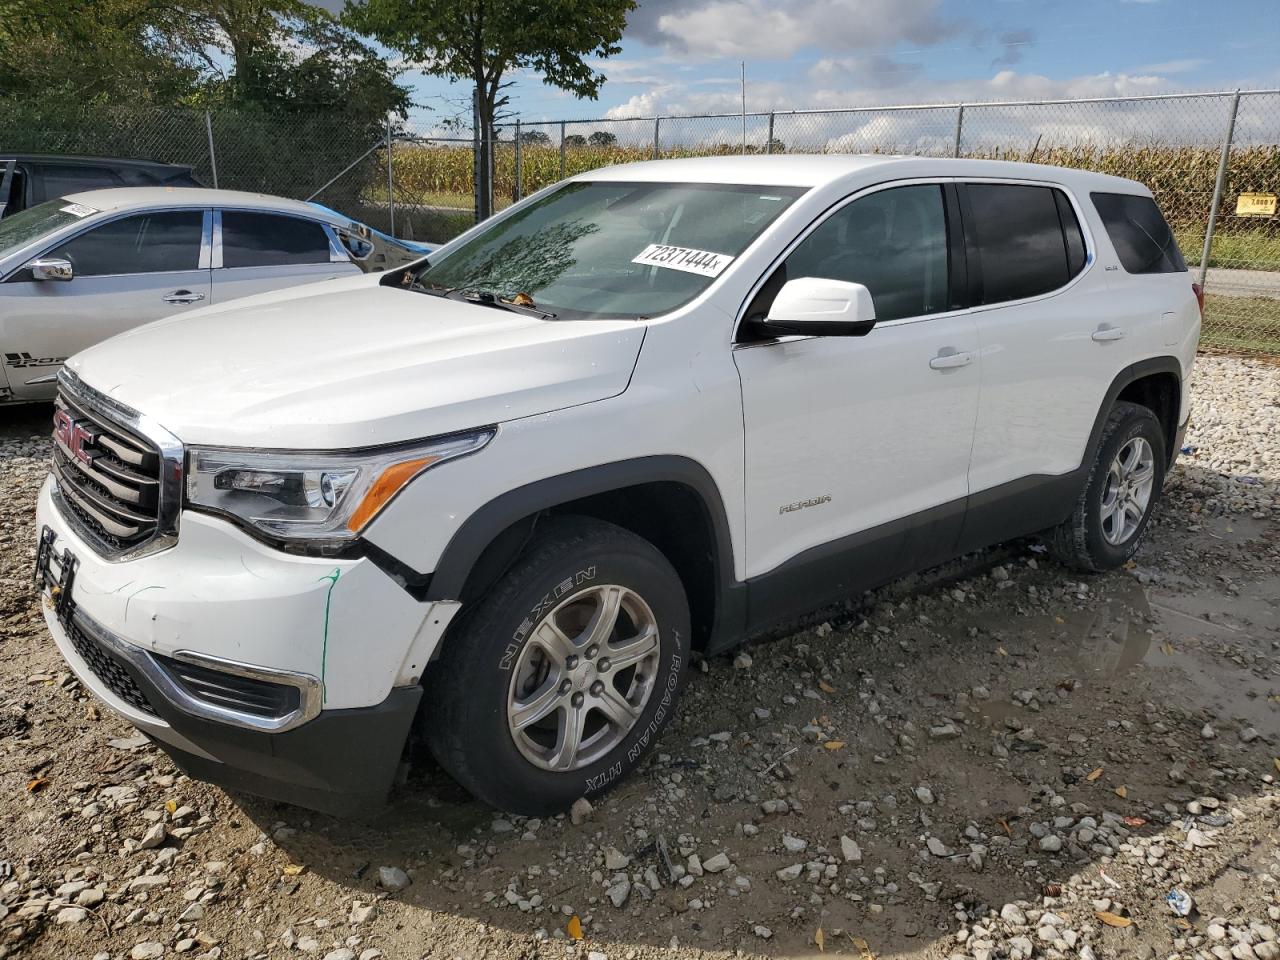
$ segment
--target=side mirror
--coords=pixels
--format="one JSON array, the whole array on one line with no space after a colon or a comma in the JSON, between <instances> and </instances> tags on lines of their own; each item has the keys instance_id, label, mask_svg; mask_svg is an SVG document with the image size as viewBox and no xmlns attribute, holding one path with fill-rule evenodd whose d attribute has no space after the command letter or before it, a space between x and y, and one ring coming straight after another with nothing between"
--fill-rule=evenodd
<instances>
[{"instance_id":1,"label":"side mirror","mask_svg":"<svg viewBox=\"0 0 1280 960\"><path fill-rule=\"evenodd\" d=\"M864 284L823 278L805 277L787 281L775 298L767 319L762 322L762 327L774 336L792 335L815 336L863 336L869 333L876 323L874 303L869 289Z\"/></svg>"},{"instance_id":2,"label":"side mirror","mask_svg":"<svg viewBox=\"0 0 1280 960\"><path fill-rule=\"evenodd\" d=\"M72 265L68 260L59 258L41 258L33 261L29 264L33 278L38 281L71 281L74 276L74 270Z\"/></svg>"}]
</instances>

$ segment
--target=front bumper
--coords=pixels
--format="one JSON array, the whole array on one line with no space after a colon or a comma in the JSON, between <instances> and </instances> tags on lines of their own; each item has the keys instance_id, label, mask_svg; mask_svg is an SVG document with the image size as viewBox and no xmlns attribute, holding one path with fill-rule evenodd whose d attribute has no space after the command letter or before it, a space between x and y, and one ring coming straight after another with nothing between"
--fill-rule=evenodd
<instances>
[{"instance_id":1,"label":"front bumper","mask_svg":"<svg viewBox=\"0 0 1280 960\"><path fill-rule=\"evenodd\" d=\"M43 608L50 632L76 677L104 703L153 738L192 776L327 812L348 813L379 803L389 788L421 696L420 676L458 604L418 602L367 559L340 560L297 557L269 549L223 521L193 513L184 514L180 541L169 550L119 564L100 558L55 507L51 480L38 498L37 527L49 538L48 551L58 558L68 549L77 561L68 604L59 608L46 593ZM281 693L281 709L266 718L236 707L235 696L268 701Z\"/></svg>"}]
</instances>

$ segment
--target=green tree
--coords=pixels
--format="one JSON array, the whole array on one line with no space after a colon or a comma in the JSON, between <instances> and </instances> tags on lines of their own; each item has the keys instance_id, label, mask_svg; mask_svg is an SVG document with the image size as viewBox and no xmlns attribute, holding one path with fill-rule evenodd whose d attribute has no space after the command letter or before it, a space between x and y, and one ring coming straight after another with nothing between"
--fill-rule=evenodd
<instances>
[{"instance_id":1,"label":"green tree","mask_svg":"<svg viewBox=\"0 0 1280 960\"><path fill-rule=\"evenodd\" d=\"M354 29L372 36L416 63L429 74L474 85L480 134L479 168L486 173L491 167L489 154L496 114L507 102L502 83L511 70L526 69L538 72L546 83L585 98L595 98L606 77L591 67L587 58L606 58L617 53L628 13L636 7L633 0L379 0L348 1L343 20ZM482 219L492 214L489 188L478 190L478 213Z\"/></svg>"},{"instance_id":2,"label":"green tree","mask_svg":"<svg viewBox=\"0 0 1280 960\"><path fill-rule=\"evenodd\" d=\"M198 43L192 43L190 18L181 10L149 0L82 0L74 5L51 0L0 0L0 95L39 99L106 103L115 100L170 102L189 93L198 83L206 63Z\"/></svg>"},{"instance_id":3,"label":"green tree","mask_svg":"<svg viewBox=\"0 0 1280 960\"><path fill-rule=\"evenodd\" d=\"M600 147L608 147L616 145L617 141L617 137L614 133L607 131L594 131L589 136L587 141L590 145Z\"/></svg>"},{"instance_id":4,"label":"green tree","mask_svg":"<svg viewBox=\"0 0 1280 960\"><path fill-rule=\"evenodd\" d=\"M569 134L564 137L564 143L566 147L581 147L586 146L587 142L586 138L580 134Z\"/></svg>"},{"instance_id":5,"label":"green tree","mask_svg":"<svg viewBox=\"0 0 1280 960\"><path fill-rule=\"evenodd\" d=\"M533 145L548 145L551 141L551 137L544 131L535 129L533 130L525 130L521 132L519 139L522 144Z\"/></svg>"}]
</instances>

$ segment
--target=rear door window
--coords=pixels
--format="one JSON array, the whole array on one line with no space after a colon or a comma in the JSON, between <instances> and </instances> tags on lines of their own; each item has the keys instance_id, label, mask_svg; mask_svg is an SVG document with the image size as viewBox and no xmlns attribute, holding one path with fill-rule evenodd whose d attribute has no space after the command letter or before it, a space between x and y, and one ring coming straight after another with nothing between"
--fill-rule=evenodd
<instances>
[{"instance_id":1,"label":"rear door window","mask_svg":"<svg viewBox=\"0 0 1280 960\"><path fill-rule=\"evenodd\" d=\"M1014 184L970 183L965 186L969 203L966 213L966 231L971 247L981 265L982 287L979 303L992 304L1042 295L1063 287L1086 263L1084 239L1072 206L1063 192L1047 186Z\"/></svg>"},{"instance_id":2,"label":"rear door window","mask_svg":"<svg viewBox=\"0 0 1280 960\"><path fill-rule=\"evenodd\" d=\"M1145 196L1095 192L1091 196L1124 269L1131 274L1185 272L1187 267L1171 230L1153 199Z\"/></svg>"},{"instance_id":3,"label":"rear door window","mask_svg":"<svg viewBox=\"0 0 1280 960\"><path fill-rule=\"evenodd\" d=\"M202 210L184 210L130 216L104 224L70 240L50 255L70 261L77 276L99 276L192 271L198 269L204 217Z\"/></svg>"},{"instance_id":4,"label":"rear door window","mask_svg":"<svg viewBox=\"0 0 1280 960\"><path fill-rule=\"evenodd\" d=\"M222 265L227 268L329 263L330 259L330 246L327 233L319 223L295 217L263 213L238 211L222 211Z\"/></svg>"}]
</instances>

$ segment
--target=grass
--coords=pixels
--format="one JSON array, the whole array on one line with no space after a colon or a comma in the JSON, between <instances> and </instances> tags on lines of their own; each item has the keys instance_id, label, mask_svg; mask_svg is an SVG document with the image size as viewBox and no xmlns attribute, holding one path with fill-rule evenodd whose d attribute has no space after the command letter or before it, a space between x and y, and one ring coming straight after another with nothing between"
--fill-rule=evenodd
<instances>
[{"instance_id":1,"label":"grass","mask_svg":"<svg viewBox=\"0 0 1280 960\"><path fill-rule=\"evenodd\" d=\"M1206 298L1205 315L1200 344L1205 347L1246 353L1280 354L1280 300L1264 298L1240 298L1209 295Z\"/></svg>"},{"instance_id":2,"label":"grass","mask_svg":"<svg viewBox=\"0 0 1280 960\"><path fill-rule=\"evenodd\" d=\"M1259 270L1280 271L1280 231L1273 226L1237 227L1229 223L1224 230L1220 221L1210 255L1209 266ZM1198 266L1203 245L1203 227L1175 230L1178 244L1189 265Z\"/></svg>"}]
</instances>

